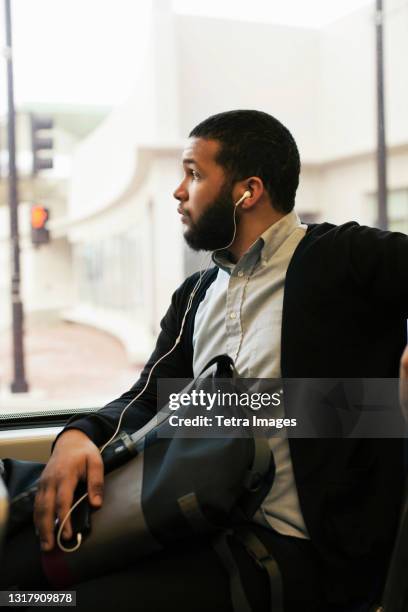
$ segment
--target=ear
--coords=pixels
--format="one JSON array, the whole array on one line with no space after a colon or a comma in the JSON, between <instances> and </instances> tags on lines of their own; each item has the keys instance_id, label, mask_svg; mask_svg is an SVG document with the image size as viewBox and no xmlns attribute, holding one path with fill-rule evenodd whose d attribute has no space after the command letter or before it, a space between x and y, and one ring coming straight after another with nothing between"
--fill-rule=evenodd
<instances>
[{"instance_id":1,"label":"ear","mask_svg":"<svg viewBox=\"0 0 408 612\"><path fill-rule=\"evenodd\" d=\"M260 178L255 176L236 183L234 187L233 194L234 198L237 200L242 196L245 191L250 191L251 196L246 198L240 205L241 209L248 210L254 207L260 200L266 192L263 182Z\"/></svg>"}]
</instances>

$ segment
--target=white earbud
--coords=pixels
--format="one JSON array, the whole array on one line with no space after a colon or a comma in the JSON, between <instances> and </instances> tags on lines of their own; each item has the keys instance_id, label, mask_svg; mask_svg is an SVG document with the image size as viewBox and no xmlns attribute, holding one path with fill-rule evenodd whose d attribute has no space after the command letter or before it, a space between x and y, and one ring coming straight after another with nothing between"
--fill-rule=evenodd
<instances>
[{"instance_id":1,"label":"white earbud","mask_svg":"<svg viewBox=\"0 0 408 612\"><path fill-rule=\"evenodd\" d=\"M249 191L245 191L241 198L235 203L235 207L236 207L240 204L247 198L252 196L251 192Z\"/></svg>"}]
</instances>

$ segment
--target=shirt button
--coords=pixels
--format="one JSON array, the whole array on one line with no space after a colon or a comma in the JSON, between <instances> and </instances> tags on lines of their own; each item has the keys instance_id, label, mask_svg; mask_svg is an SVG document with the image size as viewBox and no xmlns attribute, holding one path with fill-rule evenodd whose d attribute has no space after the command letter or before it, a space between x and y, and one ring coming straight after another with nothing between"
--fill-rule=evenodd
<instances>
[{"instance_id":1,"label":"shirt button","mask_svg":"<svg viewBox=\"0 0 408 612\"><path fill-rule=\"evenodd\" d=\"M238 273L238 277L243 277L244 273L242 270L239 270Z\"/></svg>"},{"instance_id":2,"label":"shirt button","mask_svg":"<svg viewBox=\"0 0 408 612\"><path fill-rule=\"evenodd\" d=\"M236 318L236 314L235 312L231 312L229 316L231 318L229 319L234 319Z\"/></svg>"}]
</instances>

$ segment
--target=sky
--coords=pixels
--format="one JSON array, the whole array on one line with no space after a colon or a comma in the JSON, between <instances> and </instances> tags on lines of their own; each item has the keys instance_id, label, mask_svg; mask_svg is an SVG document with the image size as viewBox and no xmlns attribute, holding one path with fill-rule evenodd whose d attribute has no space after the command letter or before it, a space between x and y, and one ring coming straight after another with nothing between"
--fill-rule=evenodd
<instances>
[{"instance_id":1,"label":"sky","mask_svg":"<svg viewBox=\"0 0 408 612\"><path fill-rule=\"evenodd\" d=\"M170 0L11 0L13 12L13 34L15 97L17 106L35 102L42 102L54 104L86 104L106 106L121 104L130 94L134 81L133 75L142 61L147 39L149 14L151 2L165 2ZM235 19L276 23L304 27L320 27L365 5L373 5L375 0L250 0L171 0L175 12ZM6 110L6 88L0 85L0 113ZM4 47L4 19L1 19L0 45ZM5 63L3 59L0 82L5 83Z\"/></svg>"}]
</instances>

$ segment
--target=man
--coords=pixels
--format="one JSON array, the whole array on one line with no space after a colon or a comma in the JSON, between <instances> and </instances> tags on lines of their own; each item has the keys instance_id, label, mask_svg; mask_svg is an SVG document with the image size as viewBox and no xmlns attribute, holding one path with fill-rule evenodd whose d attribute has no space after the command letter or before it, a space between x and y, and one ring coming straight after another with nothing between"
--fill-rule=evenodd
<instances>
[{"instance_id":1,"label":"man","mask_svg":"<svg viewBox=\"0 0 408 612\"><path fill-rule=\"evenodd\" d=\"M408 310L408 237L350 224L337 227L330 224L304 226L293 210L301 165L296 144L288 130L272 116L256 111L233 111L209 117L192 131L183 154L184 177L174 193L187 242L193 249L213 251L214 268L205 278L193 304L180 344L156 367L145 394L126 413L123 429L137 431L156 411L156 381L160 378L196 376L212 356L226 352L231 356L241 377L263 378L398 377L399 358L405 345ZM256 517L258 533L277 560L282 574L286 610L341 610L356 602L365 601L380 592L393 540L401 499L403 473L401 440L281 439L271 442L277 469L274 485ZM198 277L193 275L175 293L153 353L135 387L94 415L73 421L58 438L40 483L34 518L43 551L51 551L55 542L53 530L56 515L62 521L70 507L77 482L87 480L90 502L97 509L103 502L103 469L98 447L111 437L124 406L143 388L153 364L175 344L189 295ZM229 609L228 580L209 546L190 549L181 547L178 551L146 561L124 573L77 587L79 595L106 599L109 588L118 594L131 584L142 611L164 609L170 601L174 610ZM265 578L237 543L232 545L253 609L266 609L268 593ZM68 538L73 534L68 520L63 535ZM156 579L161 589L151 588ZM182 584L187 592L178 596Z\"/></svg>"}]
</instances>

